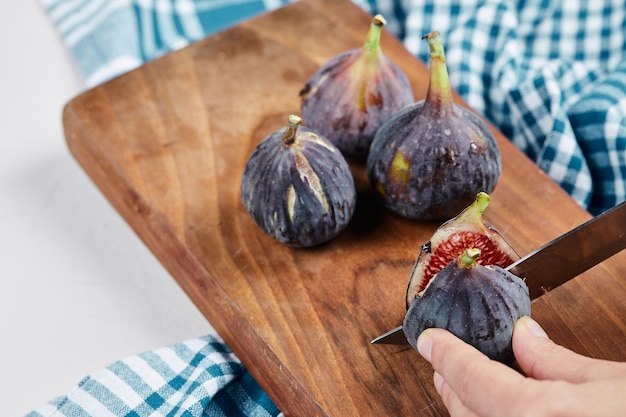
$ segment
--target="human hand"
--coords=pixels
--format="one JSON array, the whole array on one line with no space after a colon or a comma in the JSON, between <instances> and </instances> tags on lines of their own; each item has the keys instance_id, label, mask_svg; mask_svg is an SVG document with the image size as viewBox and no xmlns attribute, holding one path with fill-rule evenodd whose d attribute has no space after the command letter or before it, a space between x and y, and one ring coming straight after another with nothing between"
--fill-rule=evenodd
<instances>
[{"instance_id":1,"label":"human hand","mask_svg":"<svg viewBox=\"0 0 626 417\"><path fill-rule=\"evenodd\" d=\"M456 417L512 417L525 416L546 417L565 416L569 417L608 416L614 417L626 413L626 363L592 359L573 352L552 342L538 323L528 317L523 317L516 322L513 334L513 348L517 362L524 375L501 363L491 360L474 348L442 329L428 329L421 334L417 342L418 351L434 368L434 384L451 416Z\"/></svg>"}]
</instances>

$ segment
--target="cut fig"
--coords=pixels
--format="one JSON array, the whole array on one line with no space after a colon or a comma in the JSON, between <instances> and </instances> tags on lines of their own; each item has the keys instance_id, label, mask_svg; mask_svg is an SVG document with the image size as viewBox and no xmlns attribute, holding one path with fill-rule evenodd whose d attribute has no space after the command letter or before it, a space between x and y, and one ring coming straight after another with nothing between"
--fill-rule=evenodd
<instances>
[{"instance_id":1,"label":"cut fig","mask_svg":"<svg viewBox=\"0 0 626 417\"><path fill-rule=\"evenodd\" d=\"M364 160L367 156L371 143L378 128L394 114L414 102L413 91L404 72L381 51L380 38L386 20L379 14L372 18L364 46L346 51L332 58L320 67L310 78L300 93L302 115L306 126L320 133L338 147L345 156L358 160Z\"/></svg>"},{"instance_id":2,"label":"cut fig","mask_svg":"<svg viewBox=\"0 0 626 417\"><path fill-rule=\"evenodd\" d=\"M431 282L421 296L414 299L404 318L403 329L409 343L416 349L417 338L426 328L444 328L476 348L490 358L505 363L513 362L512 335L515 322L522 316L531 316L531 305L528 288L522 279L495 265L483 266L476 261L481 258L481 251L476 248L469 248L439 272Z\"/></svg>"},{"instance_id":3,"label":"cut fig","mask_svg":"<svg viewBox=\"0 0 626 417\"><path fill-rule=\"evenodd\" d=\"M457 214L470 203L480 190L489 193L495 188L501 172L500 152L495 138L484 121L471 111L453 102L453 96L449 82L443 46L438 32L434 32L425 36L430 48L430 82L426 98L399 112L379 128L372 142L367 161L368 177L381 203L392 212L411 219L422 220L446 220Z\"/></svg>"},{"instance_id":4,"label":"cut fig","mask_svg":"<svg viewBox=\"0 0 626 417\"><path fill-rule=\"evenodd\" d=\"M290 115L288 126L269 134L254 150L247 161L243 174L240 191L243 204L253 220L263 231L280 242L295 247L308 247L324 243L336 237L348 224L355 210L356 196L354 181L349 165L339 150L331 143L317 133L301 126L302 120L299 116Z\"/></svg>"},{"instance_id":5,"label":"cut fig","mask_svg":"<svg viewBox=\"0 0 626 417\"><path fill-rule=\"evenodd\" d=\"M427 243L421 246L418 258L411 273L406 295L406 302L407 308L411 305L412 301L421 294L435 275L452 261L457 258L468 248L478 248L482 254L477 262L482 265L494 265L504 268L519 259L519 255L496 229L484 222L482 215L491 200L487 193L481 192L476 195L475 201L455 217L442 224L435 232Z\"/></svg>"}]
</instances>

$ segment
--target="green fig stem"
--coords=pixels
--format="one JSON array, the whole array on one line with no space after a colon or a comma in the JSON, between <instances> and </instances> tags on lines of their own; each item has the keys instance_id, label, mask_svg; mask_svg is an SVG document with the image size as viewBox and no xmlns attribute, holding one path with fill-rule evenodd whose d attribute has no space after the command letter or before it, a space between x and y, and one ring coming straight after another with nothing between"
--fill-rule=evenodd
<instances>
[{"instance_id":1,"label":"green fig stem","mask_svg":"<svg viewBox=\"0 0 626 417\"><path fill-rule=\"evenodd\" d=\"M372 18L370 28L368 32L366 40L363 48L367 50L376 51L380 50L380 40L382 32L382 28L386 25L386 21L381 14L377 14Z\"/></svg>"},{"instance_id":2,"label":"green fig stem","mask_svg":"<svg viewBox=\"0 0 626 417\"><path fill-rule=\"evenodd\" d=\"M482 215L488 206L490 202L490 196L486 193L481 191L477 195L475 201L470 205L470 209L479 215Z\"/></svg>"},{"instance_id":3,"label":"green fig stem","mask_svg":"<svg viewBox=\"0 0 626 417\"><path fill-rule=\"evenodd\" d=\"M475 267L477 260L481 253L480 249L476 248L468 248L459 256L458 261L458 267L463 268L469 269Z\"/></svg>"},{"instance_id":4,"label":"green fig stem","mask_svg":"<svg viewBox=\"0 0 626 417\"><path fill-rule=\"evenodd\" d=\"M294 143L296 138L297 131L299 127L302 123L301 117L292 114L288 118L288 125L285 131L282 136L282 140L285 145L290 145Z\"/></svg>"},{"instance_id":5,"label":"green fig stem","mask_svg":"<svg viewBox=\"0 0 626 417\"><path fill-rule=\"evenodd\" d=\"M453 111L453 102L448 73L446 63L444 47L439 32L435 31L426 35L422 38L427 40L430 51L430 80L426 102L436 106L444 111L449 110Z\"/></svg>"},{"instance_id":6,"label":"green fig stem","mask_svg":"<svg viewBox=\"0 0 626 417\"><path fill-rule=\"evenodd\" d=\"M490 202L490 196L486 193L481 191L477 195L473 203L464 209L457 217L462 218L469 222L481 221L484 212L488 206Z\"/></svg>"}]
</instances>

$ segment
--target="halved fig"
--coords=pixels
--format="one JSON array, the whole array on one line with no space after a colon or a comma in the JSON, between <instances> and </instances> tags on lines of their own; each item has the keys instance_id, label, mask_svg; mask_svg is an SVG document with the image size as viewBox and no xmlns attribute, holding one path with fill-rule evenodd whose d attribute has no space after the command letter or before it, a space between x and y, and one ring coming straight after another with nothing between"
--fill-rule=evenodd
<instances>
[{"instance_id":1,"label":"halved fig","mask_svg":"<svg viewBox=\"0 0 626 417\"><path fill-rule=\"evenodd\" d=\"M482 265L494 265L504 268L519 259L519 255L496 229L484 222L482 215L491 200L486 192L480 192L476 197L475 201L458 215L444 223L439 227L427 243L421 246L418 258L411 273L406 295L406 304L407 308L411 305L412 301L421 294L435 275L452 261L456 259L468 248L478 248L482 254L477 262Z\"/></svg>"},{"instance_id":2,"label":"halved fig","mask_svg":"<svg viewBox=\"0 0 626 417\"><path fill-rule=\"evenodd\" d=\"M479 265L477 261L482 257L480 249L470 247L438 273L420 296L414 299L405 316L403 323L403 329L408 342L416 349L417 338L426 328L443 328L470 344L490 358L505 363L511 363L514 358L512 347L512 335L515 322L523 316L531 316L531 305L528 288L523 280L504 269L493 265L485 266Z\"/></svg>"}]
</instances>

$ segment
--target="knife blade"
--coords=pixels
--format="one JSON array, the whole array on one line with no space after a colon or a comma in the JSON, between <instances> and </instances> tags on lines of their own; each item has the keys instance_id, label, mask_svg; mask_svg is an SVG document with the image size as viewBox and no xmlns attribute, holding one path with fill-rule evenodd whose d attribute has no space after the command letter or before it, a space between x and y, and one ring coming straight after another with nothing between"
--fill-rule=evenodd
<instances>
[{"instance_id":1,"label":"knife blade","mask_svg":"<svg viewBox=\"0 0 626 417\"><path fill-rule=\"evenodd\" d=\"M529 289L530 296L533 300L575 277L585 271L626 248L626 201L600 214L531 252L517 261L505 268L520 278L524 279ZM408 344L401 325L373 339L370 344Z\"/></svg>"}]
</instances>

